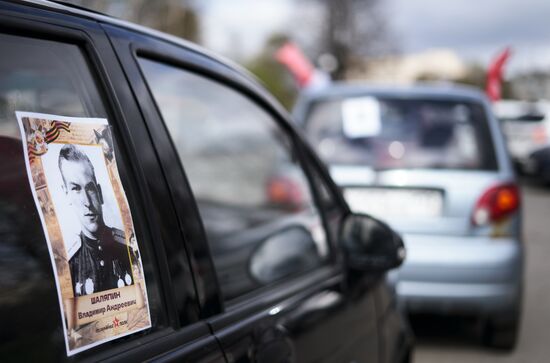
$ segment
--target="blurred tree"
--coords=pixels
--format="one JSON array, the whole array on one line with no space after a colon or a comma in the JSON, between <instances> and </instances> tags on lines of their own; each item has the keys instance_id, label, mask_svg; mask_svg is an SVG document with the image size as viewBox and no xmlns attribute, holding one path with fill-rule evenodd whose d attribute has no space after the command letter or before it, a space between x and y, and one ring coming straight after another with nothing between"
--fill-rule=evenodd
<instances>
[{"instance_id":1,"label":"blurred tree","mask_svg":"<svg viewBox=\"0 0 550 363\"><path fill-rule=\"evenodd\" d=\"M69 0L68 2L90 9L114 16L190 40L200 44L200 19L197 13L194 0L135 0L131 1L123 0Z\"/></svg>"},{"instance_id":2,"label":"blurred tree","mask_svg":"<svg viewBox=\"0 0 550 363\"><path fill-rule=\"evenodd\" d=\"M245 63L245 67L254 74L273 95L289 110L291 109L298 93L298 89L296 84L289 71L275 59L275 53L283 44L289 40L288 36L281 34L273 34L266 42L260 53Z\"/></svg>"},{"instance_id":3,"label":"blurred tree","mask_svg":"<svg viewBox=\"0 0 550 363\"><path fill-rule=\"evenodd\" d=\"M329 70L334 79L344 79L349 69L364 63L363 59L371 57L377 57L397 51L396 42L391 33L385 15L381 0L309 0L321 7L320 17L323 21L316 24L300 24L305 19L312 19L302 14L298 14L300 18L296 24L298 28L295 32L309 32L311 36L309 41L315 44L305 48L312 48L316 58L322 55L332 55L336 61L336 66ZM309 7L303 7L309 12L315 12L315 8ZM307 25L311 29L304 29ZM297 38L301 37L297 33Z\"/></svg>"},{"instance_id":4,"label":"blurred tree","mask_svg":"<svg viewBox=\"0 0 550 363\"><path fill-rule=\"evenodd\" d=\"M517 95L514 89L512 81L507 79L503 79L501 87L502 87L501 93L503 99L512 99L517 98Z\"/></svg>"},{"instance_id":5,"label":"blurred tree","mask_svg":"<svg viewBox=\"0 0 550 363\"><path fill-rule=\"evenodd\" d=\"M199 22L199 18L191 6L190 1L172 0L154 1L142 0L134 1L130 4L135 4L136 17L135 22L168 33L199 43L200 41Z\"/></svg>"},{"instance_id":6,"label":"blurred tree","mask_svg":"<svg viewBox=\"0 0 550 363\"><path fill-rule=\"evenodd\" d=\"M464 76L460 78L454 80L455 82L472 86L476 87L484 91L486 85L487 73L486 68L481 65L477 63L471 63L467 65L467 70Z\"/></svg>"},{"instance_id":7,"label":"blurred tree","mask_svg":"<svg viewBox=\"0 0 550 363\"><path fill-rule=\"evenodd\" d=\"M417 76L415 80L417 82L434 82L447 81L443 79L438 75L434 73L430 72L425 72L427 73L423 73Z\"/></svg>"}]
</instances>

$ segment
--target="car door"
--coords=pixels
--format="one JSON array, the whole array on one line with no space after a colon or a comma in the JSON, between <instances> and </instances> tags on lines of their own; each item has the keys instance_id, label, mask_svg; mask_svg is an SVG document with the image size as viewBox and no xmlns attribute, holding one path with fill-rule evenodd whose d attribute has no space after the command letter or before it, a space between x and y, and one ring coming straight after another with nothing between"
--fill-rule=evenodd
<instances>
[{"instance_id":1,"label":"car door","mask_svg":"<svg viewBox=\"0 0 550 363\"><path fill-rule=\"evenodd\" d=\"M224 361L222 350L205 322L198 315L198 299L180 234L170 196L144 123L110 43L103 30L95 20L88 15L64 7L60 13L56 4L53 8L40 4L21 4L2 2L0 8L0 149L0 319L2 327L0 335L0 361L139 361L151 359L201 361ZM113 340L84 344L86 349L66 350L62 305L58 299L54 261L63 260L64 256L51 256L29 185L22 142L16 118L15 111L30 111L71 117L107 119L117 162L117 167L131 213L144 274L150 321L149 328ZM87 335L80 334L77 339L89 339Z\"/></svg>"},{"instance_id":2,"label":"car door","mask_svg":"<svg viewBox=\"0 0 550 363\"><path fill-rule=\"evenodd\" d=\"M339 195L332 192L312 158L304 158L305 146L277 108L254 82L221 62L173 39L157 39L105 24L106 29L131 82L134 94L138 97L168 181L193 269L202 318L206 320L222 347L227 361L285 362L290 361L373 362L379 359L379 342L374 298L370 287L358 288L349 282L338 246L338 230L342 217L348 212Z\"/></svg>"}]
</instances>

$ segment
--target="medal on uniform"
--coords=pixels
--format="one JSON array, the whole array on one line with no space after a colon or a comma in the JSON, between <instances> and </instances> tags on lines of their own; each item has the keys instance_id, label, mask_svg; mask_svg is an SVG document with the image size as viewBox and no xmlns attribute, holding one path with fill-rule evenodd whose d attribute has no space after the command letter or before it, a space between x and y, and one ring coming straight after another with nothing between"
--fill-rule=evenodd
<instances>
[{"instance_id":1,"label":"medal on uniform","mask_svg":"<svg viewBox=\"0 0 550 363\"><path fill-rule=\"evenodd\" d=\"M126 285L131 285L132 281L131 276L127 273L126 272L125 279Z\"/></svg>"}]
</instances>

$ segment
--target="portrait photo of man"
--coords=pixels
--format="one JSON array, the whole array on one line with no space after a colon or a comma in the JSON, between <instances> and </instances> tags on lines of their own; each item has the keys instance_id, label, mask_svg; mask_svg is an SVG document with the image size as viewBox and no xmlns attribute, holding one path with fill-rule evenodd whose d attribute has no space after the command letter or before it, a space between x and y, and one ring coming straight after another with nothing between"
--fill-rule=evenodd
<instances>
[{"instance_id":1,"label":"portrait photo of man","mask_svg":"<svg viewBox=\"0 0 550 363\"><path fill-rule=\"evenodd\" d=\"M42 228L45 246L48 251L58 297L60 316L67 356L79 353L90 348L151 327L151 319L147 289L139 245L139 238L135 230L131 206L125 192L118 166L109 121L105 118L83 117L72 117L23 111L16 111L20 133L27 178L36 209L28 211L38 214ZM34 216L28 220L36 222ZM18 168L21 160L17 158Z\"/></svg>"},{"instance_id":2,"label":"portrait photo of man","mask_svg":"<svg viewBox=\"0 0 550 363\"><path fill-rule=\"evenodd\" d=\"M124 231L106 224L103 211L104 202L104 196L101 185L97 180L94 165L83 149L71 144L66 144L59 150L58 165L62 180L62 187L71 211L77 218L80 223L80 232L72 245L79 246L69 259L69 263L73 289L75 296L87 295L107 290L128 286L133 284L132 268Z\"/></svg>"}]
</instances>

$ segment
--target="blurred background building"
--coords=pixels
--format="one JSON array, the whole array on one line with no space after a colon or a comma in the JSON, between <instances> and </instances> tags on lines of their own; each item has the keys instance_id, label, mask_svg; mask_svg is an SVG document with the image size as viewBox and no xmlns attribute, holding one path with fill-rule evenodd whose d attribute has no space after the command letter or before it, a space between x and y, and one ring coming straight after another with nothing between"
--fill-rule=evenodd
<instances>
[{"instance_id":1,"label":"blurred background building","mask_svg":"<svg viewBox=\"0 0 550 363\"><path fill-rule=\"evenodd\" d=\"M402 84L413 83L420 80L453 81L464 79L467 75L469 71L468 66L456 53L449 49L431 49L419 53L399 55L394 55L378 58L364 59L362 66L356 67L349 72L348 78L362 80L373 82L378 82Z\"/></svg>"}]
</instances>

